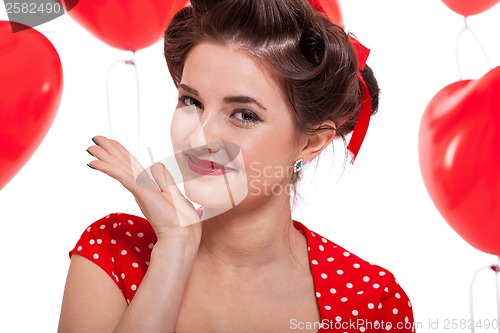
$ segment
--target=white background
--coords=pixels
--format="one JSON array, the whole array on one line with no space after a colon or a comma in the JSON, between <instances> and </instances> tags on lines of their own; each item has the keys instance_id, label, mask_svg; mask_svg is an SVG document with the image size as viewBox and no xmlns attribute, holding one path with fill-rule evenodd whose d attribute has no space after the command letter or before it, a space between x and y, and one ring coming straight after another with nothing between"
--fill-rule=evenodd
<instances>
[{"instance_id":1,"label":"white background","mask_svg":"<svg viewBox=\"0 0 500 333\"><path fill-rule=\"evenodd\" d=\"M313 186L302 188L301 193L307 200L293 215L312 229L365 259L391 270L412 300L416 322L422 325L418 332L467 332L471 330L445 330L445 320L469 320L469 287L474 272L481 267L496 263L496 257L481 252L472 247L449 227L428 197L419 169L417 145L420 119L431 97L442 88L458 79L455 57L457 36L463 25L463 18L450 10L439 0L404 1L374 0L340 0L345 26L372 50L368 63L375 72L382 90L379 113L373 117L365 142L354 165L348 164L341 178L338 163L333 170L328 163L318 166ZM30 160L0 193L0 305L0 332L56 332L63 289L69 262L68 253L88 224L111 212L140 213L131 195L115 181L87 166L92 157L85 152L95 134L109 135L106 111L106 71L115 60L131 59L131 53L112 48L91 35L70 17L66 15L36 28L47 36L57 49L63 65L64 77L64 92L57 116L45 139ZM176 92L169 78L160 43L137 52L135 59L138 66L141 90L142 134L141 159L146 165L149 161L145 147L151 147L156 159L167 157L169 144L169 120L175 104ZM137 154L134 92L131 72L129 67L118 69L112 76L112 116L116 138ZM468 22L480 39L493 66L500 65L500 45L497 40L500 29L500 4L485 13L469 18ZM475 294L477 317L496 319L494 273L483 273L478 280ZM471 38L465 38L461 49L463 78L477 79L489 69ZM0 6L0 20L7 20L4 8ZM476 330L476 332L493 332L498 330ZM127 73L125 77L119 77L119 71Z\"/></svg>"}]
</instances>

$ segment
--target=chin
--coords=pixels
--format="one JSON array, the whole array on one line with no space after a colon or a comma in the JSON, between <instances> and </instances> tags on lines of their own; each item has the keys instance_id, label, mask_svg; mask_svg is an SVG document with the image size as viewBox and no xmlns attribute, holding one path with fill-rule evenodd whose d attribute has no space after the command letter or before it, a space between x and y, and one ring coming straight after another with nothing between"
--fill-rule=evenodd
<instances>
[{"instance_id":1,"label":"chin","mask_svg":"<svg viewBox=\"0 0 500 333\"><path fill-rule=\"evenodd\" d=\"M248 188L246 179L241 180L240 177L227 177L227 181L221 176L216 179L212 176L204 176L186 182L184 185L184 189L187 197L192 201L204 207L217 209L226 211L241 203L248 196Z\"/></svg>"}]
</instances>

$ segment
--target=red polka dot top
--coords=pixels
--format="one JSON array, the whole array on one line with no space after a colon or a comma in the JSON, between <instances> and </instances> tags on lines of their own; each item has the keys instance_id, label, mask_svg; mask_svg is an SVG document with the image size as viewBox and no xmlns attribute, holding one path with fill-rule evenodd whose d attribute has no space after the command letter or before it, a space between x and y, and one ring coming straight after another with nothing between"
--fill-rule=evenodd
<instances>
[{"instance_id":1,"label":"red polka dot top","mask_svg":"<svg viewBox=\"0 0 500 333\"><path fill-rule=\"evenodd\" d=\"M308 247L310 267L315 288L316 298L321 320L320 322L302 322L290 320L290 329L311 329L318 332L356 333L361 332L415 332L412 306L407 295L389 271L376 265L371 264L325 238L311 231L301 223L293 220L294 227L306 237ZM104 270L120 289L128 304L132 300L148 268L151 252L157 239L154 232L147 220L138 216L121 213L114 213L97 220L86 229L70 254L78 254L92 261Z\"/></svg>"}]
</instances>

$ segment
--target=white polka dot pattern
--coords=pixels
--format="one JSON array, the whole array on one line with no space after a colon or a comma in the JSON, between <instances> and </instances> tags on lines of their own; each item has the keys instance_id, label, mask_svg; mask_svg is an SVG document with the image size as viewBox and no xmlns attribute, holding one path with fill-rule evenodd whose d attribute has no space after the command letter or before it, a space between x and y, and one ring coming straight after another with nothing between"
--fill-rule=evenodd
<instances>
[{"instance_id":1,"label":"white polka dot pattern","mask_svg":"<svg viewBox=\"0 0 500 333\"><path fill-rule=\"evenodd\" d=\"M410 300L389 271L365 261L327 239L311 231L298 221L294 221L294 227L306 236L311 272L315 288L315 294L322 322L338 323L343 325L341 330L329 325L320 328L319 332L376 332L388 330L393 332L412 333L413 314ZM114 213L95 222L86 229L70 254L76 253L83 256L97 264L108 274L121 290L128 304L132 300L147 270L152 250L156 241L156 237L148 221L141 217L122 213ZM366 327L348 326L350 322L367 322ZM382 330L378 323L384 323Z\"/></svg>"},{"instance_id":2,"label":"white polka dot pattern","mask_svg":"<svg viewBox=\"0 0 500 333\"><path fill-rule=\"evenodd\" d=\"M121 290L126 300L132 300L146 272L149 262L153 246L156 241L156 237L147 220L136 216L120 213L116 213L103 218L93 223L82 235L76 246L69 254L76 253L85 257L100 266L113 280Z\"/></svg>"},{"instance_id":3,"label":"white polka dot pattern","mask_svg":"<svg viewBox=\"0 0 500 333\"><path fill-rule=\"evenodd\" d=\"M294 226L305 234L310 251L308 252L312 274L315 286L317 299L322 320L327 319L343 325L341 329L323 328L318 332L344 332L348 333L361 332L378 332L386 331L406 333L412 332L413 312L407 295L397 283L393 275L382 267L369 263L323 237L309 230L298 221L294 221ZM348 326L353 322L366 323L365 327L357 326ZM382 328L380 323L385 324Z\"/></svg>"}]
</instances>

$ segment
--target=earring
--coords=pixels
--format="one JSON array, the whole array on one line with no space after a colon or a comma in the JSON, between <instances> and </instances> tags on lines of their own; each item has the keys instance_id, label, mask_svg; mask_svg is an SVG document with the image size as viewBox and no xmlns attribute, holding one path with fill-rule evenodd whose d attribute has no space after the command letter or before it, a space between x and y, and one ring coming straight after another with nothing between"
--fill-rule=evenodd
<instances>
[{"instance_id":1,"label":"earring","mask_svg":"<svg viewBox=\"0 0 500 333\"><path fill-rule=\"evenodd\" d=\"M303 158L301 157L295 161L293 167L293 172L295 173L300 171L303 165Z\"/></svg>"}]
</instances>

